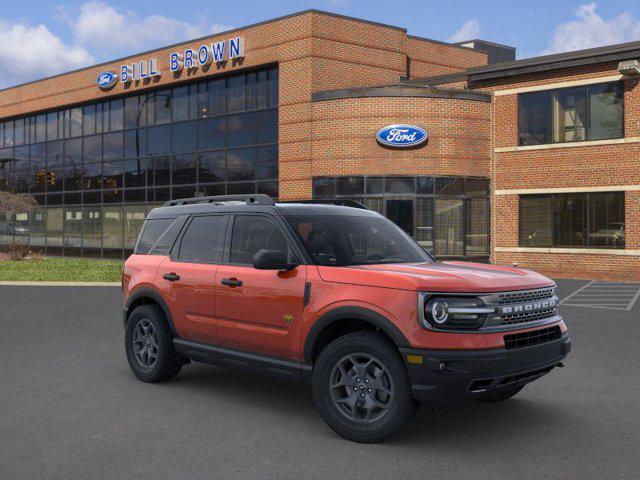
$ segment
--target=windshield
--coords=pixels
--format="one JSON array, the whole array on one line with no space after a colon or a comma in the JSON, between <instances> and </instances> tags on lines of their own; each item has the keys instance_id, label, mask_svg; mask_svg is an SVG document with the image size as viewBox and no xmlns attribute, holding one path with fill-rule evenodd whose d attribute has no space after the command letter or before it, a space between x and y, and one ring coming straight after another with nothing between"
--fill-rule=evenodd
<instances>
[{"instance_id":1,"label":"windshield","mask_svg":"<svg viewBox=\"0 0 640 480\"><path fill-rule=\"evenodd\" d=\"M289 221L302 240L307 251L316 265L340 266L394 263L432 262L434 260L404 232L390 221L382 217L362 216L332 215L328 216L289 216Z\"/></svg>"}]
</instances>

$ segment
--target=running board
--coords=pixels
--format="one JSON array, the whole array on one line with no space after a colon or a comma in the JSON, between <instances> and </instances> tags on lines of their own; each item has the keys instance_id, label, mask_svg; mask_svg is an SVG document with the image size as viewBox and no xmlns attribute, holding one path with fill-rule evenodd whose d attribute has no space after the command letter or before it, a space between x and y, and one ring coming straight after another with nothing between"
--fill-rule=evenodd
<instances>
[{"instance_id":1,"label":"running board","mask_svg":"<svg viewBox=\"0 0 640 480\"><path fill-rule=\"evenodd\" d=\"M302 381L308 381L312 370L313 366L293 361L236 350L228 349L210 344L190 341L178 338L173 340L175 350L178 355L192 360L220 366L248 371L255 373L273 376L289 380Z\"/></svg>"}]
</instances>

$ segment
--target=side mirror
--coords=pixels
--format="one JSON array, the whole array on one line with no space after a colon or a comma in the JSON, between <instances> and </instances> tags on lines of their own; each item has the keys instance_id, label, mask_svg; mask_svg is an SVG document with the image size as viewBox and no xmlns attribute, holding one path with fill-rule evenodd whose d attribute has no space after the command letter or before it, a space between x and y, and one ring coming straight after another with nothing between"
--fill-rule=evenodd
<instances>
[{"instance_id":1,"label":"side mirror","mask_svg":"<svg viewBox=\"0 0 640 480\"><path fill-rule=\"evenodd\" d=\"M287 256L285 252L280 250L275 250L261 249L254 255L253 262L253 266L255 269L266 270L291 270L297 267L298 263L289 263L287 260Z\"/></svg>"}]
</instances>

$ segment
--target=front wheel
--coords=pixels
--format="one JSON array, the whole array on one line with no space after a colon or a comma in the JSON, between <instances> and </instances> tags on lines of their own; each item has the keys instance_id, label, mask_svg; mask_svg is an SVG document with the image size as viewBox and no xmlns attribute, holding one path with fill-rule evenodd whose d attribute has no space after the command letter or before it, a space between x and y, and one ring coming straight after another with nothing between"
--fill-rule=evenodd
<instances>
[{"instance_id":1,"label":"front wheel","mask_svg":"<svg viewBox=\"0 0 640 480\"><path fill-rule=\"evenodd\" d=\"M319 412L325 421L332 429L345 438L359 443L371 443L384 440L407 424L417 409L417 404L413 398L408 373L395 347L382 335L367 330L348 334L333 341L321 353L314 367L312 383L314 402Z\"/></svg>"}]
</instances>

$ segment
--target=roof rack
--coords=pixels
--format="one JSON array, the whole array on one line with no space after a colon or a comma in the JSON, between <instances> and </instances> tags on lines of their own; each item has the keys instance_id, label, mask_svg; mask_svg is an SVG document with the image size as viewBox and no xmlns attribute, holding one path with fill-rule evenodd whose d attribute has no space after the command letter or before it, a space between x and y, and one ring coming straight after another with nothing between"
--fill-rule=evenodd
<instances>
[{"instance_id":1,"label":"roof rack","mask_svg":"<svg viewBox=\"0 0 640 480\"><path fill-rule=\"evenodd\" d=\"M316 199L312 200L307 200L291 201L277 202L280 203L287 203L310 204L324 204L342 206L369 210L366 206L359 202L355 200L349 199L339 199L329 200Z\"/></svg>"},{"instance_id":2,"label":"roof rack","mask_svg":"<svg viewBox=\"0 0 640 480\"><path fill-rule=\"evenodd\" d=\"M208 203L221 204L228 202L245 202L248 206L249 204L264 205L274 205L274 201L267 194L244 195L240 194L238 195L205 196L170 200L164 203L163 207Z\"/></svg>"}]
</instances>

